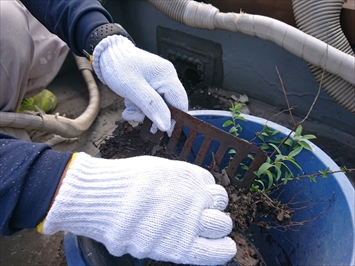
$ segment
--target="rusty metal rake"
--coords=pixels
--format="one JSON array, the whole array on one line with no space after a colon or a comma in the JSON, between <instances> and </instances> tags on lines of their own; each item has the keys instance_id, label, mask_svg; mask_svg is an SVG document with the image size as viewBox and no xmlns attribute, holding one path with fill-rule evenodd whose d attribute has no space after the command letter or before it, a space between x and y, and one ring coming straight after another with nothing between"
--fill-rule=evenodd
<instances>
[{"instance_id":1,"label":"rusty metal rake","mask_svg":"<svg viewBox=\"0 0 355 266\"><path fill-rule=\"evenodd\" d=\"M232 149L236 151L233 158L228 164L226 171L232 184L238 188L249 188L253 182L256 176L253 172L258 170L261 165L266 161L266 153L255 145L250 143L199 119L171 106L170 107L171 114L176 123L171 137L167 139L165 133L159 131L155 134L149 133L152 123L147 117L144 121L141 130L141 134L142 138L157 144L161 144L165 140L164 146L166 146L165 152L171 155L175 155L178 148L181 152L176 156L178 160L186 161L191 152L195 152L194 160L194 164L201 166L207 156L214 156L213 160L218 167L226 155L233 156L227 153ZM204 138L202 143L198 150L193 151L195 140L198 134L202 134ZM209 152L212 141L217 141L219 144L217 151L214 153ZM246 170L240 171L242 164L248 160L250 163ZM235 179L236 172L244 172L243 178ZM187 127L189 130L182 130ZM250 159L251 155L253 159Z\"/></svg>"}]
</instances>

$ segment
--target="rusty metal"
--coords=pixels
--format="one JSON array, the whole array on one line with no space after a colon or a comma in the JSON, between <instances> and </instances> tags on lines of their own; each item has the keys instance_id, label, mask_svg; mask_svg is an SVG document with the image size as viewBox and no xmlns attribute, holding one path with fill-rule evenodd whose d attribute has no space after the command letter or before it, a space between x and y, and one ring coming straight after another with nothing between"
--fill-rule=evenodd
<instances>
[{"instance_id":1,"label":"rusty metal","mask_svg":"<svg viewBox=\"0 0 355 266\"><path fill-rule=\"evenodd\" d=\"M212 141L217 141L219 146L214 156L214 161L217 166L219 166L226 153L233 148L236 152L233 158L230 162L226 171L233 185L239 188L249 188L255 179L254 171L257 171L261 165L265 162L266 158L265 152L255 145L250 143L199 119L173 107L169 107L171 112L172 117L176 122L172 135L164 145L166 145L166 154L174 154L175 150L178 146L178 143L181 147L181 137L183 134L183 128L187 126L190 130L184 141L182 149L179 156L176 158L185 162L192 149L197 134L200 133L204 135L204 140L195 158L194 164L201 166L206 156ZM155 134L150 133L150 130L152 123L147 117L142 125L141 134L142 138L153 142L154 143L161 144L164 139L164 133L159 131ZM233 178L243 160L248 157L249 153L253 155L253 159L242 179Z\"/></svg>"}]
</instances>

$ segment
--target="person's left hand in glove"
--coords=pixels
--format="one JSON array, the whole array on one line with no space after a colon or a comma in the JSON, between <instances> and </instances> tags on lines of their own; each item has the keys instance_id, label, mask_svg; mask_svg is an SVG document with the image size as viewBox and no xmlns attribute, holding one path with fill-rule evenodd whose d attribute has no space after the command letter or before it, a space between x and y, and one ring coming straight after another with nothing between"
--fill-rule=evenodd
<instances>
[{"instance_id":1,"label":"person's left hand in glove","mask_svg":"<svg viewBox=\"0 0 355 266\"><path fill-rule=\"evenodd\" d=\"M122 114L124 119L130 121L143 122L145 115L153 122L152 133L157 129L171 133L174 125L167 104L171 105L185 112L188 110L188 100L186 92L179 79L172 63L156 55L138 48L126 37L118 35L114 35L105 38L99 42L94 51L93 56L93 65L95 72L100 80L116 93L125 99L126 108Z\"/></svg>"}]
</instances>

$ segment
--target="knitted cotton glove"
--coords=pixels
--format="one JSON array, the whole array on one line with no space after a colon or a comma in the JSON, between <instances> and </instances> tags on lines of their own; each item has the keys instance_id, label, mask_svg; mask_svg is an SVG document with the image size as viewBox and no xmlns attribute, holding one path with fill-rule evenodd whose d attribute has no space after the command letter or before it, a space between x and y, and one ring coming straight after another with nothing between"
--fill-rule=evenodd
<instances>
[{"instance_id":1,"label":"knitted cotton glove","mask_svg":"<svg viewBox=\"0 0 355 266\"><path fill-rule=\"evenodd\" d=\"M223 212L228 202L228 197L224 188L215 184L214 179L208 171L190 163L149 156L143 156L124 159L109 160L100 158L94 158L84 153L79 153L73 161L68 170L53 204L43 224L43 233L52 234L63 230L94 239L99 242L103 243L112 255L119 256L128 253L137 258L149 258L160 261L168 261L176 263L203 265L217 265L224 264L236 254L236 246L231 238L225 236L232 231L232 219Z\"/></svg>"},{"instance_id":2,"label":"knitted cotton glove","mask_svg":"<svg viewBox=\"0 0 355 266\"><path fill-rule=\"evenodd\" d=\"M125 37L116 35L105 38L96 46L93 55L93 67L99 79L116 93L125 99L126 108L123 112L122 115L125 120L131 120L142 123L146 114L153 122L154 126L152 132L156 131L156 127L162 131L166 131L170 134L173 128L173 124L167 104L169 104L184 111L188 111L188 98L185 90L177 76L176 71L172 63L156 55L150 53L138 48L129 40Z\"/></svg>"}]
</instances>

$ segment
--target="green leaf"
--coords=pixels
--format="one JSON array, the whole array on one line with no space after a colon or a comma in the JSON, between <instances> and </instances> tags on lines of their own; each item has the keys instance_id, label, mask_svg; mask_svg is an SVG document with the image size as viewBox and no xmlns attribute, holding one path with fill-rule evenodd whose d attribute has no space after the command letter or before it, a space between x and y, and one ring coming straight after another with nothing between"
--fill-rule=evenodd
<instances>
[{"instance_id":1,"label":"green leaf","mask_svg":"<svg viewBox=\"0 0 355 266\"><path fill-rule=\"evenodd\" d=\"M242 169L247 171L249 168L249 166L245 164L241 163L240 164L240 165Z\"/></svg>"},{"instance_id":2,"label":"green leaf","mask_svg":"<svg viewBox=\"0 0 355 266\"><path fill-rule=\"evenodd\" d=\"M347 167L345 166L341 167L340 166L341 171L345 173L347 171Z\"/></svg>"},{"instance_id":3,"label":"green leaf","mask_svg":"<svg viewBox=\"0 0 355 266\"><path fill-rule=\"evenodd\" d=\"M299 141L301 138L301 136L296 136L296 134L293 138L294 141Z\"/></svg>"},{"instance_id":4,"label":"green leaf","mask_svg":"<svg viewBox=\"0 0 355 266\"><path fill-rule=\"evenodd\" d=\"M286 161L287 160L287 156L286 155L278 154L276 156L276 160L274 161Z\"/></svg>"},{"instance_id":5,"label":"green leaf","mask_svg":"<svg viewBox=\"0 0 355 266\"><path fill-rule=\"evenodd\" d=\"M289 146L293 146L293 140L289 138L285 141L284 140L284 144Z\"/></svg>"},{"instance_id":6,"label":"green leaf","mask_svg":"<svg viewBox=\"0 0 355 266\"><path fill-rule=\"evenodd\" d=\"M242 116L238 116L236 117L235 118L235 119L244 121L244 122L248 121Z\"/></svg>"},{"instance_id":7,"label":"green leaf","mask_svg":"<svg viewBox=\"0 0 355 266\"><path fill-rule=\"evenodd\" d=\"M261 134L257 134L257 136L260 140L265 141L265 137Z\"/></svg>"},{"instance_id":8,"label":"green leaf","mask_svg":"<svg viewBox=\"0 0 355 266\"><path fill-rule=\"evenodd\" d=\"M278 130L273 130L275 131L271 131L270 134L272 136L276 135L277 134L281 132Z\"/></svg>"},{"instance_id":9,"label":"green leaf","mask_svg":"<svg viewBox=\"0 0 355 266\"><path fill-rule=\"evenodd\" d=\"M327 175L331 173L331 171L329 167L326 169L318 172L322 173L321 174L322 179L323 178L327 178Z\"/></svg>"},{"instance_id":10,"label":"green leaf","mask_svg":"<svg viewBox=\"0 0 355 266\"><path fill-rule=\"evenodd\" d=\"M299 143L299 141L297 142L295 142L292 148L293 149L295 149L301 146Z\"/></svg>"},{"instance_id":11,"label":"green leaf","mask_svg":"<svg viewBox=\"0 0 355 266\"><path fill-rule=\"evenodd\" d=\"M273 166L273 165L267 162L266 162L262 164L258 170L256 175L259 176L264 173L271 167Z\"/></svg>"},{"instance_id":12,"label":"green leaf","mask_svg":"<svg viewBox=\"0 0 355 266\"><path fill-rule=\"evenodd\" d=\"M233 124L233 121L229 120L228 120L224 122L222 126L225 127L227 127Z\"/></svg>"},{"instance_id":13,"label":"green leaf","mask_svg":"<svg viewBox=\"0 0 355 266\"><path fill-rule=\"evenodd\" d=\"M309 177L311 182L317 183L316 182L316 180L315 175L310 175Z\"/></svg>"},{"instance_id":14,"label":"green leaf","mask_svg":"<svg viewBox=\"0 0 355 266\"><path fill-rule=\"evenodd\" d=\"M302 151L303 147L301 146L291 151L288 155L290 157L294 157Z\"/></svg>"},{"instance_id":15,"label":"green leaf","mask_svg":"<svg viewBox=\"0 0 355 266\"><path fill-rule=\"evenodd\" d=\"M283 150L288 151L290 147L290 146L283 144L282 143L282 147L281 145L282 149L285 149Z\"/></svg>"},{"instance_id":16,"label":"green leaf","mask_svg":"<svg viewBox=\"0 0 355 266\"><path fill-rule=\"evenodd\" d=\"M276 181L278 181L280 178L282 173L281 168L282 164L280 163L276 163L274 168L276 169L277 174L275 180Z\"/></svg>"},{"instance_id":17,"label":"green leaf","mask_svg":"<svg viewBox=\"0 0 355 266\"><path fill-rule=\"evenodd\" d=\"M300 136L302 134L303 128L301 124L299 126L298 124L298 128L297 126L295 133L295 136Z\"/></svg>"},{"instance_id":18,"label":"green leaf","mask_svg":"<svg viewBox=\"0 0 355 266\"><path fill-rule=\"evenodd\" d=\"M270 149L270 145L269 145L265 143L263 144L262 145L260 148L265 151L269 150Z\"/></svg>"},{"instance_id":19,"label":"green leaf","mask_svg":"<svg viewBox=\"0 0 355 266\"><path fill-rule=\"evenodd\" d=\"M270 143L274 143L278 144L281 143L281 139L277 140L279 139L269 139L268 142Z\"/></svg>"},{"instance_id":20,"label":"green leaf","mask_svg":"<svg viewBox=\"0 0 355 266\"><path fill-rule=\"evenodd\" d=\"M271 132L270 128L266 125L265 124L262 131L267 133L269 135Z\"/></svg>"},{"instance_id":21,"label":"green leaf","mask_svg":"<svg viewBox=\"0 0 355 266\"><path fill-rule=\"evenodd\" d=\"M233 126L233 127L229 129L229 133L232 134L237 135L238 130L237 129L237 128Z\"/></svg>"},{"instance_id":22,"label":"green leaf","mask_svg":"<svg viewBox=\"0 0 355 266\"><path fill-rule=\"evenodd\" d=\"M253 160L255 159L254 155L250 153L246 156L249 158Z\"/></svg>"},{"instance_id":23,"label":"green leaf","mask_svg":"<svg viewBox=\"0 0 355 266\"><path fill-rule=\"evenodd\" d=\"M298 168L302 170L301 166L299 165L293 157L286 156L286 160L292 163Z\"/></svg>"},{"instance_id":24,"label":"green leaf","mask_svg":"<svg viewBox=\"0 0 355 266\"><path fill-rule=\"evenodd\" d=\"M277 162L282 165L286 170L285 176L287 177L288 176L293 177L293 174L287 165L283 162Z\"/></svg>"},{"instance_id":25,"label":"green leaf","mask_svg":"<svg viewBox=\"0 0 355 266\"><path fill-rule=\"evenodd\" d=\"M252 184L249 190L252 192L258 191L259 190L259 186Z\"/></svg>"},{"instance_id":26,"label":"green leaf","mask_svg":"<svg viewBox=\"0 0 355 266\"><path fill-rule=\"evenodd\" d=\"M242 108L242 104L240 103L237 104L233 107L238 110Z\"/></svg>"},{"instance_id":27,"label":"green leaf","mask_svg":"<svg viewBox=\"0 0 355 266\"><path fill-rule=\"evenodd\" d=\"M268 189L271 188L272 184L273 185L274 178L272 173L268 170L265 171L265 172L267 175L269 179L268 181L268 185L267 187Z\"/></svg>"},{"instance_id":28,"label":"green leaf","mask_svg":"<svg viewBox=\"0 0 355 266\"><path fill-rule=\"evenodd\" d=\"M278 154L282 154L279 148L275 145L271 143L270 142L270 146L271 146L276 150Z\"/></svg>"},{"instance_id":29,"label":"green leaf","mask_svg":"<svg viewBox=\"0 0 355 266\"><path fill-rule=\"evenodd\" d=\"M228 154L236 154L236 150L232 149L228 151Z\"/></svg>"},{"instance_id":30,"label":"green leaf","mask_svg":"<svg viewBox=\"0 0 355 266\"><path fill-rule=\"evenodd\" d=\"M255 182L259 183L262 187L261 191L264 191L265 189L265 187L264 183L260 180L256 179ZM256 184L255 187L259 188L258 184L257 186Z\"/></svg>"},{"instance_id":31,"label":"green leaf","mask_svg":"<svg viewBox=\"0 0 355 266\"><path fill-rule=\"evenodd\" d=\"M312 147L306 142L301 140L297 143L299 144L304 148L310 151L312 151Z\"/></svg>"},{"instance_id":32,"label":"green leaf","mask_svg":"<svg viewBox=\"0 0 355 266\"><path fill-rule=\"evenodd\" d=\"M308 140L312 139L316 139L316 136L315 135L307 134L305 135L304 136L303 134L302 139L307 139Z\"/></svg>"},{"instance_id":33,"label":"green leaf","mask_svg":"<svg viewBox=\"0 0 355 266\"><path fill-rule=\"evenodd\" d=\"M234 126L232 127L231 127L229 131L232 132L238 131L236 130L238 129Z\"/></svg>"},{"instance_id":34,"label":"green leaf","mask_svg":"<svg viewBox=\"0 0 355 266\"><path fill-rule=\"evenodd\" d=\"M292 172L291 171L287 173L286 174L288 180L292 180L294 176Z\"/></svg>"}]
</instances>

